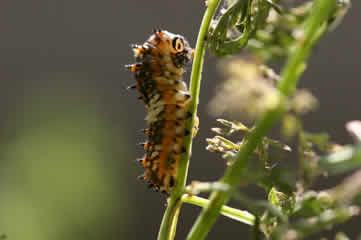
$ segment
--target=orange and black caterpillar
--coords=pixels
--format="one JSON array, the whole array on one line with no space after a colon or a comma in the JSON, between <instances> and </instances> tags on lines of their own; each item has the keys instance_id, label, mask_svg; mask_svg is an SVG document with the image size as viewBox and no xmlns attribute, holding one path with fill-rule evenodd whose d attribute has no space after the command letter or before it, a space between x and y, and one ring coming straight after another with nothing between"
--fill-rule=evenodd
<instances>
[{"instance_id":1,"label":"orange and black caterpillar","mask_svg":"<svg viewBox=\"0 0 361 240\"><path fill-rule=\"evenodd\" d=\"M147 114L145 118L149 125L149 128L143 131L148 135L148 141L143 144L146 152L144 157L138 161L145 167L145 172L142 178L148 182L151 187L162 192L169 193L176 182L176 173L178 164L181 156L185 151L183 144L184 137L191 133L185 128L185 121L192 116L188 111L188 107L191 101L191 97L183 80L182 76L185 71L185 65L192 60L193 50L183 36L174 34L163 30L154 30L153 33L143 45L131 45L136 60L135 64L125 66L135 74L136 84L128 88L137 89L140 93L140 98L144 101Z\"/></svg>"}]
</instances>

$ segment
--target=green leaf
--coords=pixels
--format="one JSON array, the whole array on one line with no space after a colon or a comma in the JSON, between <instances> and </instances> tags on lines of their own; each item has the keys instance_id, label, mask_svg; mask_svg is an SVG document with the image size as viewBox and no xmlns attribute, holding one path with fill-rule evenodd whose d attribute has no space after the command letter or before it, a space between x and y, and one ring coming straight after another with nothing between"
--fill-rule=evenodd
<instances>
[{"instance_id":1,"label":"green leaf","mask_svg":"<svg viewBox=\"0 0 361 240\"><path fill-rule=\"evenodd\" d=\"M249 38L249 24L250 18L246 18L249 13L249 8L250 10L252 0L244 1L246 0L237 0L239 1L234 1L228 9L224 10L220 18L216 20L216 24L211 33L209 40L209 46L212 53L217 56L223 56L231 54L238 53L246 44ZM228 35L228 31L232 29L236 30L236 24L238 30L242 24L243 28L238 37L231 39Z\"/></svg>"},{"instance_id":2,"label":"green leaf","mask_svg":"<svg viewBox=\"0 0 361 240\"><path fill-rule=\"evenodd\" d=\"M230 135L235 132L240 131L248 132L251 130L242 123L238 121L230 121L223 119L217 119L218 122L227 127L229 128L227 129L214 128L211 130L221 135Z\"/></svg>"},{"instance_id":3,"label":"green leaf","mask_svg":"<svg viewBox=\"0 0 361 240\"><path fill-rule=\"evenodd\" d=\"M269 201L275 206L283 213L287 215L291 215L293 213L295 205L295 198L293 194L286 194L277 190L276 188L272 188L268 196Z\"/></svg>"},{"instance_id":4,"label":"green leaf","mask_svg":"<svg viewBox=\"0 0 361 240\"><path fill-rule=\"evenodd\" d=\"M236 144L229 140L220 136L218 136L214 137L221 141L222 146L228 149L233 150L239 150L239 146L240 147L238 144Z\"/></svg>"}]
</instances>

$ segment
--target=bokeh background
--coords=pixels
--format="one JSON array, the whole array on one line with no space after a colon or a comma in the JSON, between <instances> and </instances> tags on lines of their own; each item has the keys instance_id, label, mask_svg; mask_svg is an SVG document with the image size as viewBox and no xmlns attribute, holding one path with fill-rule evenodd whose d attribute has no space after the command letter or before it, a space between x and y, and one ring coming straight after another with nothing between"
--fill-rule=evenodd
<instances>
[{"instance_id":1,"label":"bokeh background","mask_svg":"<svg viewBox=\"0 0 361 240\"><path fill-rule=\"evenodd\" d=\"M134 62L129 43L143 43L154 26L185 35L193 47L205 7L203 1L154 1L140 0L126 1L102 0L1 0L0 6L0 234L5 233L10 240L103 239L155 239L165 207L165 198L150 190L135 178L143 172L134 160L144 153L134 145L144 139L138 130L145 127L143 106L135 93L126 91L125 87L135 82L132 75L124 70L123 65ZM353 7L342 23L335 31L328 34L314 50L308 69L301 81L301 87L310 89L320 100L320 110L304 117L307 130L331 133L332 139L344 144L353 142L343 127L348 120L361 119L361 62L360 1L353 1ZM207 152L205 138L213 135L209 129L216 124L215 117L208 114L207 104L217 90L217 85L222 82L222 75L216 72L217 58L206 56L199 110L199 115L201 122L199 135L195 138L189 180L214 181L223 174L224 163L219 156ZM207 239L233 238L244 238L249 231L249 227L220 216L216 226ZM184 239L200 210L196 207L185 205L182 211L176 239ZM360 219L355 219L346 226L340 226L349 234L355 236L361 223ZM265 194L256 188L249 187L245 192L265 199ZM333 186L335 179L322 179L317 187Z\"/></svg>"}]
</instances>

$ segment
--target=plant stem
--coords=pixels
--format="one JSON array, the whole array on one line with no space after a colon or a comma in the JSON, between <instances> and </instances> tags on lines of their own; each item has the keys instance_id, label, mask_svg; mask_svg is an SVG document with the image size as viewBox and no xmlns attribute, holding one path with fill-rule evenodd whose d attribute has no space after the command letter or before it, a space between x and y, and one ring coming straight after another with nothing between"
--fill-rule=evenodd
<instances>
[{"instance_id":1,"label":"plant stem","mask_svg":"<svg viewBox=\"0 0 361 240\"><path fill-rule=\"evenodd\" d=\"M192 117L186 124L187 129L193 129L195 119L197 115L197 108L199 100L199 96L201 79L205 50L206 47L205 40L207 36L210 24L216 10L221 0L208 0L208 7L203 18L198 36L193 63L190 85L190 92L192 100L188 110L192 113ZM178 217L178 213L182 203L177 204L181 196L182 196L187 177L190 155L191 157L192 139L192 134L184 138L184 145L187 151L181 159L177 168L176 184L171 194L170 200L162 220L160 230L158 236L158 240L171 240L174 236Z\"/></svg>"},{"instance_id":2,"label":"plant stem","mask_svg":"<svg viewBox=\"0 0 361 240\"><path fill-rule=\"evenodd\" d=\"M225 216L240 222L250 225L254 225L255 219L255 217L251 214L249 212L236 209L226 206L222 206L220 213ZM191 195L186 194L181 198L182 202L183 202L195 205L202 207L204 207L208 204L209 200L195 196L191 196Z\"/></svg>"},{"instance_id":3,"label":"plant stem","mask_svg":"<svg viewBox=\"0 0 361 240\"><path fill-rule=\"evenodd\" d=\"M179 201L174 197L171 197L168 201L168 205L164 215L162 221L159 233L158 234L158 240L170 240L173 238L171 237L175 235L175 231L174 233L170 232L176 230L175 226L177 222L177 218L178 216L177 211L178 213L181 206L181 202L179 205Z\"/></svg>"},{"instance_id":4,"label":"plant stem","mask_svg":"<svg viewBox=\"0 0 361 240\"><path fill-rule=\"evenodd\" d=\"M289 57L282 73L280 82L278 87L281 94L287 97L291 95L294 91L301 74L305 69L305 62L310 53L312 47L320 35L319 28L325 30L325 25L331 12L335 5L335 0L316 0L314 4L310 15L306 22L304 33L304 38L296 43L295 50ZM243 144L239 152L236 156L232 165L228 167L224 176L221 180L222 183L229 184L233 189L237 189L240 185L241 179L247 169L250 156L254 151L257 146L270 129L280 118L284 110L285 99L281 97L279 103L275 105L262 116L258 121L255 128L250 134L245 144ZM192 228L186 240L201 240L205 238L216 220L222 207L229 199L231 195L230 192L215 191L211 194L209 203L202 211Z\"/></svg>"}]
</instances>

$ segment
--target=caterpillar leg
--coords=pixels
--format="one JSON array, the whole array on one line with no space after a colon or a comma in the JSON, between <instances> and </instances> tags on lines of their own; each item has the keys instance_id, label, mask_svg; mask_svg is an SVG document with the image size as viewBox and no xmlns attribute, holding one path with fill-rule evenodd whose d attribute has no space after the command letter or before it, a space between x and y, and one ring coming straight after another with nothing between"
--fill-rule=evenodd
<instances>
[{"instance_id":1,"label":"caterpillar leg","mask_svg":"<svg viewBox=\"0 0 361 240\"><path fill-rule=\"evenodd\" d=\"M194 122L193 132L193 136L194 138L197 134L199 129L199 118L197 115Z\"/></svg>"}]
</instances>

